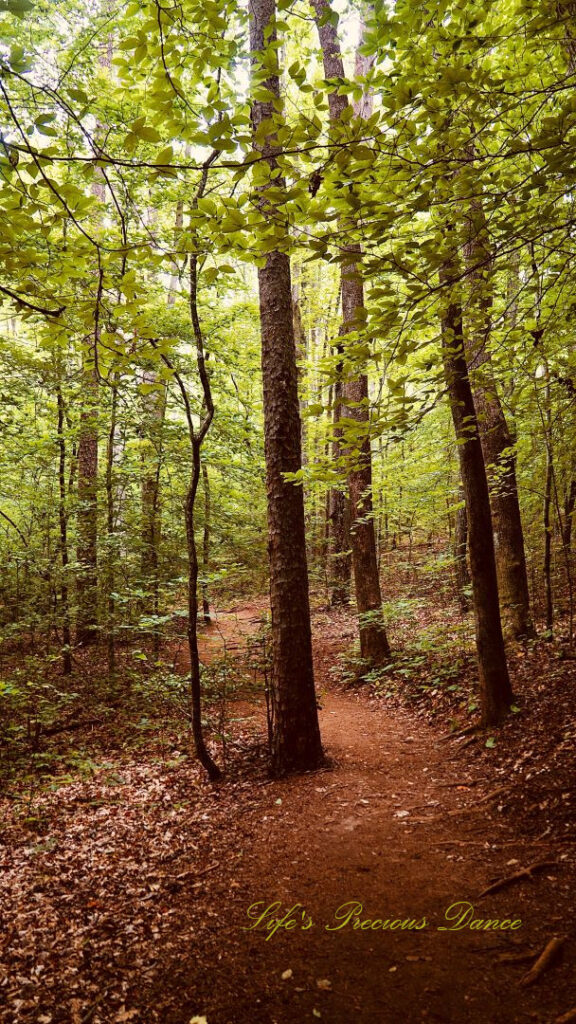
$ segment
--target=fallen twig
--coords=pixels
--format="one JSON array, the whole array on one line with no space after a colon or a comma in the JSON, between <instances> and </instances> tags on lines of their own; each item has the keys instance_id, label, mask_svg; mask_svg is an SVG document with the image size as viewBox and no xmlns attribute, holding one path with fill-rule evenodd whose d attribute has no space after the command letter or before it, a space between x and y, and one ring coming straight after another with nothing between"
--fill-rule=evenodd
<instances>
[{"instance_id":1,"label":"fallen twig","mask_svg":"<svg viewBox=\"0 0 576 1024\"><path fill-rule=\"evenodd\" d=\"M554 936L548 943L528 973L523 977L519 983L520 987L526 987L535 983L546 969L554 962L566 940L566 935Z\"/></svg>"},{"instance_id":2,"label":"fallen twig","mask_svg":"<svg viewBox=\"0 0 576 1024\"><path fill-rule=\"evenodd\" d=\"M478 899L495 892L517 881L527 878L532 878L534 872L541 870L547 867L552 867L557 866L557 862L553 861L541 861L520 870L493 883L480 893Z\"/></svg>"},{"instance_id":3,"label":"fallen twig","mask_svg":"<svg viewBox=\"0 0 576 1024\"><path fill-rule=\"evenodd\" d=\"M494 790L480 798L477 802L480 804L488 802L497 796L501 795L504 792L511 788L507 785L503 785Z\"/></svg>"},{"instance_id":4,"label":"fallen twig","mask_svg":"<svg viewBox=\"0 0 576 1024\"><path fill-rule=\"evenodd\" d=\"M476 722L461 729L444 735L440 737L440 741L444 742L455 739L467 735L480 729L480 723Z\"/></svg>"},{"instance_id":5,"label":"fallen twig","mask_svg":"<svg viewBox=\"0 0 576 1024\"><path fill-rule=\"evenodd\" d=\"M463 781L459 781L447 783L437 783L438 788L455 788L464 787L468 788L477 785L481 780L475 779L477 780Z\"/></svg>"},{"instance_id":6,"label":"fallen twig","mask_svg":"<svg viewBox=\"0 0 576 1024\"><path fill-rule=\"evenodd\" d=\"M556 1018L555 1024L570 1024L576 1020L576 1007L564 1014Z\"/></svg>"}]
</instances>

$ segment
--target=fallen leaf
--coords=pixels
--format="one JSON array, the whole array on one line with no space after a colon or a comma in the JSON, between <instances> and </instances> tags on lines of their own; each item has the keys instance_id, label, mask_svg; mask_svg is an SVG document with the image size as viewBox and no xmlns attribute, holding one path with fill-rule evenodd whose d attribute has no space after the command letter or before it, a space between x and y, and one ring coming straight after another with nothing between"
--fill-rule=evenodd
<instances>
[{"instance_id":1,"label":"fallen leaf","mask_svg":"<svg viewBox=\"0 0 576 1024\"><path fill-rule=\"evenodd\" d=\"M288 969L283 972L281 976L282 980L286 980L290 979L293 975L293 973L292 969Z\"/></svg>"},{"instance_id":2,"label":"fallen leaf","mask_svg":"<svg viewBox=\"0 0 576 1024\"><path fill-rule=\"evenodd\" d=\"M138 1010L136 1009L126 1010L125 1006L122 1006L114 1019L114 1024L125 1024L125 1022L133 1020L138 1014Z\"/></svg>"},{"instance_id":3,"label":"fallen leaf","mask_svg":"<svg viewBox=\"0 0 576 1024\"><path fill-rule=\"evenodd\" d=\"M328 979L317 979L316 984L318 989L326 991L330 991L332 988L332 982Z\"/></svg>"}]
</instances>

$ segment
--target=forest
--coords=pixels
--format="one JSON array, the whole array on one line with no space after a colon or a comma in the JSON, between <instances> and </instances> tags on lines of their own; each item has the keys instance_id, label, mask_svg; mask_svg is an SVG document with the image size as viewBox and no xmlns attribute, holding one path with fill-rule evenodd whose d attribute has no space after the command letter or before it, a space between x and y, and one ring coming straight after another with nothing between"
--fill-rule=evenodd
<instances>
[{"instance_id":1,"label":"forest","mask_svg":"<svg viewBox=\"0 0 576 1024\"><path fill-rule=\"evenodd\" d=\"M567 1024L575 1020L576 540L576 4L573 0L45 0L0 0L0 823L0 1021L4 1024L281 1024L407 1021Z\"/></svg>"}]
</instances>

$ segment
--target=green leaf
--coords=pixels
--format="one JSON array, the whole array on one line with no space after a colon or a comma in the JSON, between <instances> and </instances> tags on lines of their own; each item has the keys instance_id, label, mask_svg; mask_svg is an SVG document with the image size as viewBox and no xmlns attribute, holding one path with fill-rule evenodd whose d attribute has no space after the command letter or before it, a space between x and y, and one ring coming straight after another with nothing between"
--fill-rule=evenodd
<instances>
[{"instance_id":1,"label":"green leaf","mask_svg":"<svg viewBox=\"0 0 576 1024\"><path fill-rule=\"evenodd\" d=\"M30 0L0 0L0 13L9 13L15 15L16 17L23 18L27 13L33 9L34 5Z\"/></svg>"}]
</instances>

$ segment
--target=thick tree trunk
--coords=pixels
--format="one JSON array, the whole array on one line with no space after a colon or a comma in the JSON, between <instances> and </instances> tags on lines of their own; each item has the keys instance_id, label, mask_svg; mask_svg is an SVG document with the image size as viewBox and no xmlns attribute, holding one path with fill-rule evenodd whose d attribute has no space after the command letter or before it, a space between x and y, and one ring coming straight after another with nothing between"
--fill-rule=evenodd
<instances>
[{"instance_id":1,"label":"thick tree trunk","mask_svg":"<svg viewBox=\"0 0 576 1024\"><path fill-rule=\"evenodd\" d=\"M494 535L494 541L501 609L514 637L519 638L535 635L531 615L523 532L517 486L515 442L508 425L501 401L488 345L492 299L486 271L490 257L486 237L486 230L481 199L472 201L467 250L471 291L470 336L466 340L467 357L489 486Z\"/></svg>"},{"instance_id":2,"label":"thick tree trunk","mask_svg":"<svg viewBox=\"0 0 576 1024\"><path fill-rule=\"evenodd\" d=\"M285 480L284 474L297 472L301 467L301 429L298 396L296 358L292 316L292 300L289 258L284 252L272 251L267 254L265 265L258 270L262 350L262 364L264 399L265 443L273 657L272 673L273 707L272 768L277 774L315 768L323 761L319 729L313 671L303 495L302 489ZM266 48L276 40L274 21L276 12L274 0L250 0L250 45L254 55L254 81L279 100L279 75L275 66L277 50ZM253 99L252 118L255 133L264 121L271 124L275 112L272 100ZM274 133L272 127L268 139L255 145L267 158L271 170L276 169ZM273 182L276 189L283 187L282 177L274 177ZM265 185L260 191L261 203L267 205ZM266 72L261 54L265 49L267 53Z\"/></svg>"},{"instance_id":3,"label":"thick tree trunk","mask_svg":"<svg viewBox=\"0 0 576 1024\"><path fill-rule=\"evenodd\" d=\"M348 477L350 504L350 533L362 659L374 666L389 660L390 650L383 619L372 501L372 457L369 430L368 380L365 374L344 374L342 382L342 415L354 421L360 426L359 435L362 439L358 450L346 452L350 462ZM342 337L361 327L364 304L363 286L360 274L361 249L357 244L347 247L351 258L342 266L341 289L342 311ZM312 0L323 58L325 79L344 79L344 68L336 26L325 17L331 12L328 0ZM338 129L343 115L348 106L348 96L330 92L328 96L330 121L333 128ZM368 69L362 61L358 72L365 74ZM368 111L358 108L357 113L361 116ZM341 225L345 235L347 226Z\"/></svg>"},{"instance_id":4,"label":"thick tree trunk","mask_svg":"<svg viewBox=\"0 0 576 1024\"><path fill-rule=\"evenodd\" d=\"M488 486L476 412L465 358L461 302L453 295L447 299L442 319L442 349L448 392L459 452L462 482L465 494L468 518L470 566L476 624L476 641L478 657L482 725L488 726L497 724L508 711L513 699L509 678L500 617L496 567ZM441 281L449 287L449 281L456 276L453 267L447 265L441 273Z\"/></svg>"}]
</instances>

